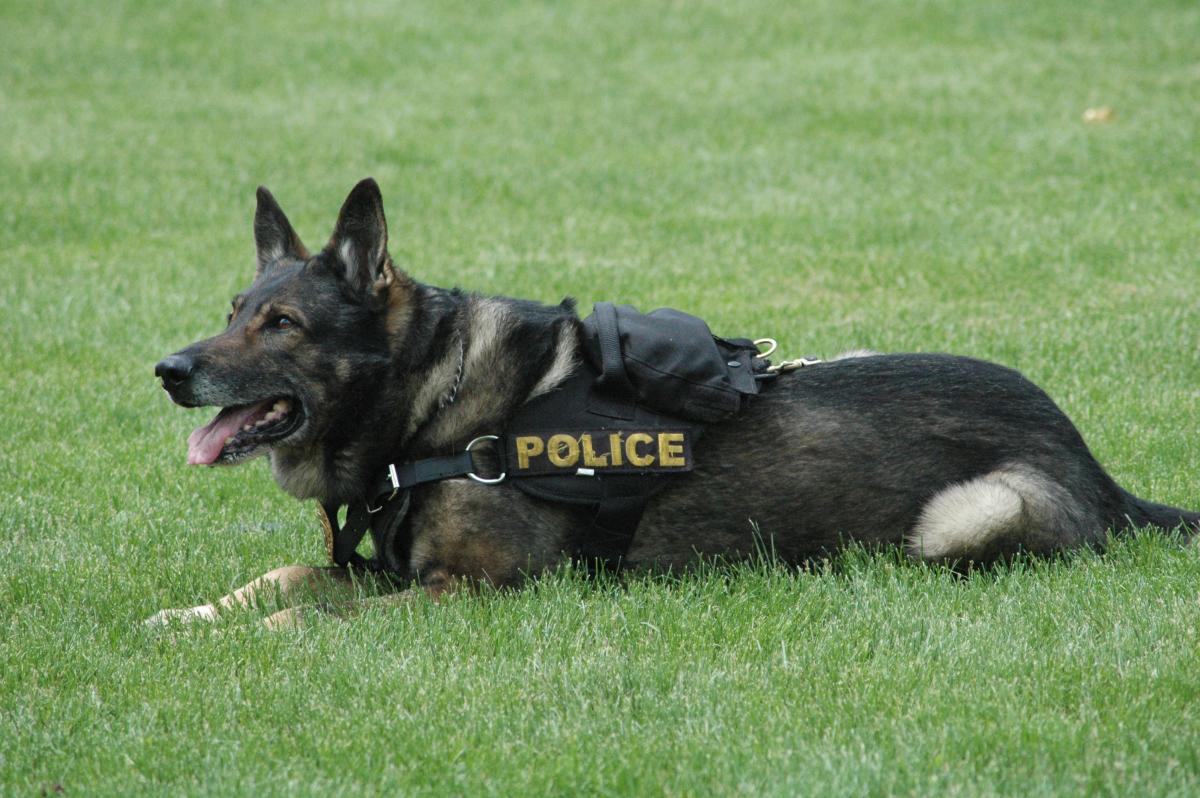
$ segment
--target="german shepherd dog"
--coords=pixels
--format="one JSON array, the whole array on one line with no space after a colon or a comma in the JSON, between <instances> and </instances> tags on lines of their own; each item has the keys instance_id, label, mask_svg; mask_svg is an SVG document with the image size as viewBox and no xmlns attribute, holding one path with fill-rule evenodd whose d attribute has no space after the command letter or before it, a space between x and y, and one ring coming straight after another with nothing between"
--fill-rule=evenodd
<instances>
[{"instance_id":1,"label":"german shepherd dog","mask_svg":"<svg viewBox=\"0 0 1200 798\"><path fill-rule=\"evenodd\" d=\"M986 563L1019 551L1046 554L1082 546L1102 547L1108 532L1148 526L1196 532L1200 514L1145 501L1121 489L1096 461L1074 426L1046 394L1012 369L949 354L870 354L835 359L782 376L733 419L710 426L694 450L695 467L650 500L624 559L625 566L682 568L705 556L738 557L769 547L782 562L797 563L832 551L846 541L901 545L915 559L948 563ZM258 267L251 287L234 298L225 331L159 361L154 371L173 401L185 407L217 406L223 409L188 440L188 463L232 466L266 453L276 482L291 495L336 506L362 501L365 489L389 463L460 451L473 438L500 431L521 404L555 389L581 363L580 323L570 299L553 306L425 286L395 267L388 253L386 224L379 186L369 178L350 191L325 249L310 255L270 192L259 187L254 225ZM373 601L398 601L420 590L435 595L468 583L511 587L570 556L590 526L587 512L531 497L513 486L452 478L415 487L403 525L380 556L409 588ZM265 589L284 599L286 608L266 618L271 628L296 624L310 606L287 606L318 589L325 609L361 607L346 569L293 567L273 571L212 605L160 612L150 620L214 618L222 607L256 606Z\"/></svg>"}]
</instances>

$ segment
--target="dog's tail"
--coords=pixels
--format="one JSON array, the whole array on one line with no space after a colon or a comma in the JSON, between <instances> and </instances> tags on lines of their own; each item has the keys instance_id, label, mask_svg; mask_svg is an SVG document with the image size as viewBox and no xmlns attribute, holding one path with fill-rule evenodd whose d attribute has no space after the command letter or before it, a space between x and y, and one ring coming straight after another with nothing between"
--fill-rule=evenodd
<instances>
[{"instance_id":1,"label":"dog's tail","mask_svg":"<svg viewBox=\"0 0 1200 798\"><path fill-rule=\"evenodd\" d=\"M1131 525L1137 527L1154 526L1167 532L1181 528L1185 535L1192 536L1200 532L1200 513L1157 503L1142 499L1122 490L1126 501L1126 516Z\"/></svg>"}]
</instances>

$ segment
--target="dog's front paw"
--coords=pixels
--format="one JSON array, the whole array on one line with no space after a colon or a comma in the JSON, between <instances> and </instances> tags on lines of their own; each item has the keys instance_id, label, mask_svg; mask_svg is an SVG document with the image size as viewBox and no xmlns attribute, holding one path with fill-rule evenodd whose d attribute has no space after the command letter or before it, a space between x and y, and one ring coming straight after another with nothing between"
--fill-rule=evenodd
<instances>
[{"instance_id":1,"label":"dog's front paw","mask_svg":"<svg viewBox=\"0 0 1200 798\"><path fill-rule=\"evenodd\" d=\"M216 608L212 605L204 605L190 608L173 608L161 610L143 621L145 626L156 628L166 627L174 622L189 623L196 621L214 621L217 616Z\"/></svg>"},{"instance_id":2,"label":"dog's front paw","mask_svg":"<svg viewBox=\"0 0 1200 798\"><path fill-rule=\"evenodd\" d=\"M277 631L293 629L298 629L305 624L305 609L297 607L277 611L263 620L264 627L272 631Z\"/></svg>"}]
</instances>

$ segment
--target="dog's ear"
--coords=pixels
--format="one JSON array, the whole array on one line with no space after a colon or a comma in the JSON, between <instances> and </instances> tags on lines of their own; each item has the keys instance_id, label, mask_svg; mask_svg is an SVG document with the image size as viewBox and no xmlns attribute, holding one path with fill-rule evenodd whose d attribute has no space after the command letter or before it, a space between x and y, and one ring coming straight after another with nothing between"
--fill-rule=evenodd
<instances>
[{"instance_id":1,"label":"dog's ear","mask_svg":"<svg viewBox=\"0 0 1200 798\"><path fill-rule=\"evenodd\" d=\"M309 259L309 254L274 197L265 187L259 186L257 190L257 205L254 223L254 232L257 251L257 274L261 274L269 266L285 256L305 260Z\"/></svg>"},{"instance_id":2,"label":"dog's ear","mask_svg":"<svg viewBox=\"0 0 1200 798\"><path fill-rule=\"evenodd\" d=\"M387 227L380 190L373 178L365 178L353 188L342 206L334 232L327 247L327 252L344 271L345 278L351 285L364 290L381 278L390 276L389 259L387 251Z\"/></svg>"}]
</instances>

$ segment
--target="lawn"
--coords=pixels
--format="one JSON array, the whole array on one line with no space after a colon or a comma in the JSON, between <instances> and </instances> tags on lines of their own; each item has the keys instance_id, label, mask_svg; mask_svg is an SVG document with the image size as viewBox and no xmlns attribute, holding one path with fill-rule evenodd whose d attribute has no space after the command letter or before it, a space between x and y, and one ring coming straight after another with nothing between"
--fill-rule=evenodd
<instances>
[{"instance_id":1,"label":"lawn","mask_svg":"<svg viewBox=\"0 0 1200 798\"><path fill-rule=\"evenodd\" d=\"M1112 552L1016 564L965 578L907 562L895 552L852 552L802 574L766 562L617 584L564 571L516 594L460 596L269 635L247 613L212 627L158 635L140 624L157 609L206 602L272 567L325 558L313 509L281 494L261 461L237 470L188 469L183 439L207 414L173 408L151 376L156 359L221 327L229 300L252 276L254 186L268 184L310 245L325 240L346 190L367 174L382 184L396 261L422 281L540 299L679 307L704 316L720 334L778 337L784 355L829 354L848 348L954 351L1017 366L1059 401L1119 483L1154 500L1200 508L1200 398L1196 324L1200 307L1200 8L1193 2L922 2L352 3L6 2L0 6L0 771L0 794L766 795L1193 795L1200 792L1200 549L1148 534L1117 542ZM1108 123L1084 123L1085 109L1112 107Z\"/></svg>"}]
</instances>

